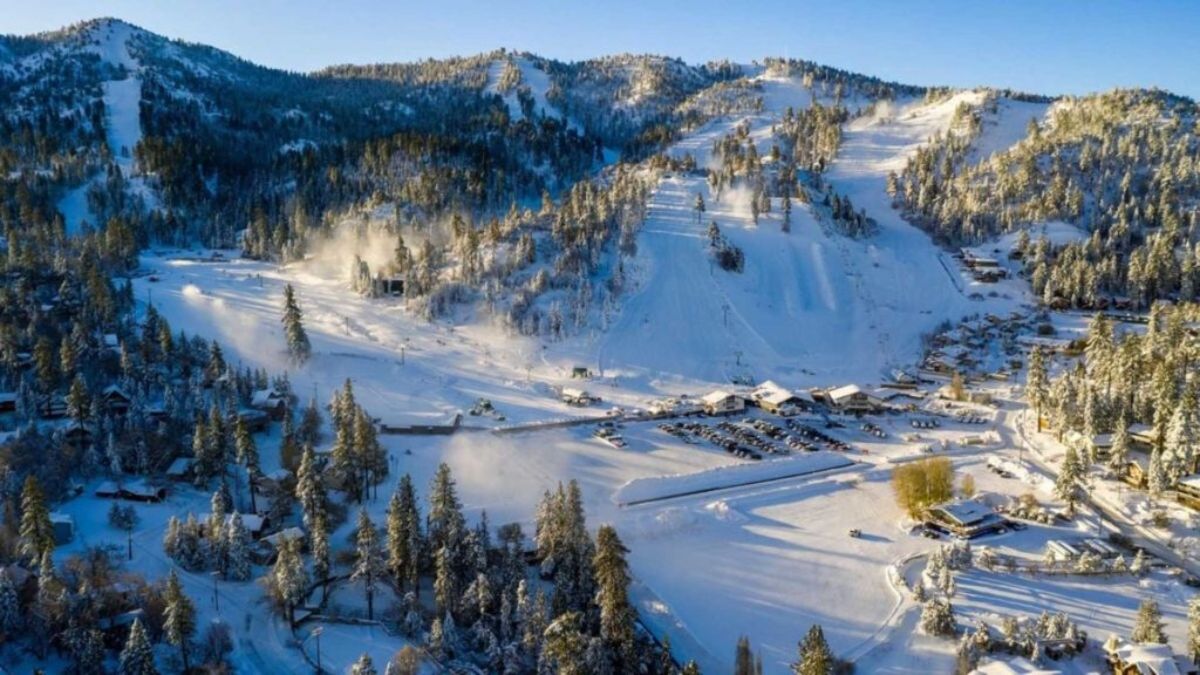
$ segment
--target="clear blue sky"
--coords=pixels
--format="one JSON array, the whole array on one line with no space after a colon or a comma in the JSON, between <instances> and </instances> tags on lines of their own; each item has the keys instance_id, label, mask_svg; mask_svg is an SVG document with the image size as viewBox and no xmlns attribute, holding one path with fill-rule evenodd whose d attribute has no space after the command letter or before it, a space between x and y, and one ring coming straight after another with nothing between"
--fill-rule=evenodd
<instances>
[{"instance_id":1,"label":"clear blue sky","mask_svg":"<svg viewBox=\"0 0 1200 675\"><path fill-rule=\"evenodd\" d=\"M54 0L50 2L4 1L0 33L31 33L102 15L115 16L168 36L214 45L261 64L305 71L336 63L400 61L474 53L504 46L568 60L625 51L667 54L695 63L723 56L742 62L768 55L800 57L909 83L963 86L986 84L1042 93L1082 93L1120 86L1157 86L1200 99L1200 2L1176 0L1134 1L932 0L907 2L846 0L691 0L684 2L647 0L531 1L399 0Z\"/></svg>"}]
</instances>

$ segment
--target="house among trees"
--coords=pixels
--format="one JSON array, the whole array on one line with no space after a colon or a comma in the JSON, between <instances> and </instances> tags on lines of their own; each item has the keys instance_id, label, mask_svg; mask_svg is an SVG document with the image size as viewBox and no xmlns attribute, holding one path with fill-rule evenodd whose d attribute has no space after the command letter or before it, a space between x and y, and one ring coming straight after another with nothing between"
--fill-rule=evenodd
<instances>
[{"instance_id":1,"label":"house among trees","mask_svg":"<svg viewBox=\"0 0 1200 675\"><path fill-rule=\"evenodd\" d=\"M977 501L953 501L929 508L927 524L931 528L969 539L993 532L1004 526L1005 521L987 506Z\"/></svg>"},{"instance_id":2,"label":"house among trees","mask_svg":"<svg viewBox=\"0 0 1200 675\"><path fill-rule=\"evenodd\" d=\"M94 442L94 429L90 423L80 422L77 420L73 420L62 430L62 438L64 443L81 451L91 447Z\"/></svg>"},{"instance_id":3,"label":"house among trees","mask_svg":"<svg viewBox=\"0 0 1200 675\"><path fill-rule=\"evenodd\" d=\"M1071 429L1064 434L1064 442L1079 451L1085 451L1089 446L1096 451L1096 457L1103 458L1108 457L1110 451L1112 446L1112 434L1107 433L1103 434L1097 434L1090 438L1078 431Z\"/></svg>"},{"instance_id":4,"label":"house among trees","mask_svg":"<svg viewBox=\"0 0 1200 675\"><path fill-rule=\"evenodd\" d=\"M1182 478L1175 486L1176 497L1179 502L1193 509L1200 510L1200 474L1195 474Z\"/></svg>"},{"instance_id":5,"label":"house among trees","mask_svg":"<svg viewBox=\"0 0 1200 675\"><path fill-rule=\"evenodd\" d=\"M251 433L257 433L266 432L271 418L268 412L252 408L242 408L237 411L237 416L246 426Z\"/></svg>"},{"instance_id":6,"label":"house among trees","mask_svg":"<svg viewBox=\"0 0 1200 675\"><path fill-rule=\"evenodd\" d=\"M375 293L379 296L389 296L396 297L403 296L405 291L405 281L404 277L399 275L387 276L380 274L375 281Z\"/></svg>"},{"instance_id":7,"label":"house among trees","mask_svg":"<svg viewBox=\"0 0 1200 675\"><path fill-rule=\"evenodd\" d=\"M745 400L742 396L722 390L716 390L702 397L701 402L706 413L710 415L723 415L740 413L745 410Z\"/></svg>"},{"instance_id":8,"label":"house among trees","mask_svg":"<svg viewBox=\"0 0 1200 675\"><path fill-rule=\"evenodd\" d=\"M100 395L100 400L103 407L108 413L117 416L124 416L128 411L132 403L132 399L118 384L111 384L104 389Z\"/></svg>"},{"instance_id":9,"label":"house among trees","mask_svg":"<svg viewBox=\"0 0 1200 675\"><path fill-rule=\"evenodd\" d=\"M277 421L282 419L289 402L287 395L274 388L256 390L253 394L250 403L251 408L265 413L272 419Z\"/></svg>"},{"instance_id":10,"label":"house among trees","mask_svg":"<svg viewBox=\"0 0 1200 675\"><path fill-rule=\"evenodd\" d=\"M1115 675L1182 675L1170 646L1166 644L1149 644L1143 643L1133 644L1111 638L1104 646L1107 660Z\"/></svg>"},{"instance_id":11,"label":"house among trees","mask_svg":"<svg viewBox=\"0 0 1200 675\"><path fill-rule=\"evenodd\" d=\"M0 392L0 414L11 413L16 411L18 396L16 392Z\"/></svg>"},{"instance_id":12,"label":"house among trees","mask_svg":"<svg viewBox=\"0 0 1200 675\"><path fill-rule=\"evenodd\" d=\"M139 479L125 483L120 483L113 481L104 481L97 486L94 495L101 498L120 499L139 502L160 502L166 498L167 492L166 488L161 486L152 486L143 479Z\"/></svg>"},{"instance_id":13,"label":"house among trees","mask_svg":"<svg viewBox=\"0 0 1200 675\"><path fill-rule=\"evenodd\" d=\"M1150 424L1140 423L1128 426L1128 435L1132 448L1148 452L1154 447L1156 441L1154 428Z\"/></svg>"},{"instance_id":14,"label":"house among trees","mask_svg":"<svg viewBox=\"0 0 1200 675\"><path fill-rule=\"evenodd\" d=\"M75 523L71 515L55 512L49 514L53 532L55 546L61 546L71 542L75 534Z\"/></svg>"},{"instance_id":15,"label":"house among trees","mask_svg":"<svg viewBox=\"0 0 1200 675\"><path fill-rule=\"evenodd\" d=\"M193 471L194 459L189 457L178 457L172 461L165 473L166 477L172 480L179 481L187 481L192 479Z\"/></svg>"}]
</instances>

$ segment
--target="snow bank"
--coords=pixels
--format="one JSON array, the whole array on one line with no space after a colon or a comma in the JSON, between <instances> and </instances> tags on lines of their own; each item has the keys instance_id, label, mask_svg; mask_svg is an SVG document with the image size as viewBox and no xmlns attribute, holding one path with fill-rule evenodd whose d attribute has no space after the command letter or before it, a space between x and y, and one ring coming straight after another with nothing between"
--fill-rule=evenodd
<instances>
[{"instance_id":1,"label":"snow bank","mask_svg":"<svg viewBox=\"0 0 1200 675\"><path fill-rule=\"evenodd\" d=\"M629 481L615 491L612 498L615 504L625 506L722 489L805 475L851 465L853 462L842 455L830 452L815 452L784 459L726 466L688 474L640 478Z\"/></svg>"}]
</instances>

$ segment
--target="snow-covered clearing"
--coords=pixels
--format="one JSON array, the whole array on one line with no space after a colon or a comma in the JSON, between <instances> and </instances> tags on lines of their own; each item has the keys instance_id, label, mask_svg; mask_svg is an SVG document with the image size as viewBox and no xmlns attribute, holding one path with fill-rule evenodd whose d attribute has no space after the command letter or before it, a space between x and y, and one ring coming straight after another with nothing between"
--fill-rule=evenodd
<instances>
[{"instance_id":1,"label":"snow-covered clearing","mask_svg":"<svg viewBox=\"0 0 1200 675\"><path fill-rule=\"evenodd\" d=\"M849 466L853 463L841 454L823 451L815 453L807 453L790 458L724 467L689 474L662 476L636 479L621 486L613 495L614 502L620 505L632 505L690 495L797 477Z\"/></svg>"},{"instance_id":2,"label":"snow-covered clearing","mask_svg":"<svg viewBox=\"0 0 1200 675\"><path fill-rule=\"evenodd\" d=\"M93 37L99 43L89 45L89 50L98 54L103 61L126 70L126 78L102 82L106 141L113 158L125 178L132 178L134 167L133 150L142 137L140 106L142 83L138 73L140 65L129 49L129 42L136 28L123 22L108 21L97 24ZM96 179L91 179L67 192L58 202L57 207L64 217L66 232L73 235L79 233L85 221L95 228L103 224L96 222L87 202L87 191Z\"/></svg>"},{"instance_id":3,"label":"snow-covered clearing","mask_svg":"<svg viewBox=\"0 0 1200 675\"><path fill-rule=\"evenodd\" d=\"M520 82L506 93L499 91L499 79L503 73L506 61L498 59L489 65L488 80L485 89L487 93L501 95L509 109L509 114L512 119L520 121L524 116L516 91L522 87L527 87L533 99L533 111L536 116L563 117L562 113L547 101L547 93L551 86L550 76L526 57L517 56L512 59L520 73ZM582 128L574 119L566 118L568 127L582 134Z\"/></svg>"}]
</instances>

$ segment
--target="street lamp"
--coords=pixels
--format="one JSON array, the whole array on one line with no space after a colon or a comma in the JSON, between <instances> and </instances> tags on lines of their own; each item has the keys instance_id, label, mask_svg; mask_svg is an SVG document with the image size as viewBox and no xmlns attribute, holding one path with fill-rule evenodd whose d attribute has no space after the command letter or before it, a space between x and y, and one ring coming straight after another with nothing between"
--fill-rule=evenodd
<instances>
[{"instance_id":1,"label":"street lamp","mask_svg":"<svg viewBox=\"0 0 1200 675\"><path fill-rule=\"evenodd\" d=\"M323 632L323 626L316 626L304 640L304 642L310 639L314 639L316 646L316 673L319 675L323 672L321 666L320 637Z\"/></svg>"},{"instance_id":2,"label":"street lamp","mask_svg":"<svg viewBox=\"0 0 1200 675\"><path fill-rule=\"evenodd\" d=\"M218 586L219 572L215 571L210 573L213 579L213 601L214 609L219 615L219 599Z\"/></svg>"}]
</instances>

